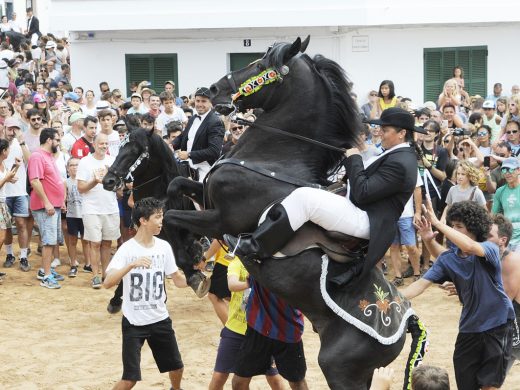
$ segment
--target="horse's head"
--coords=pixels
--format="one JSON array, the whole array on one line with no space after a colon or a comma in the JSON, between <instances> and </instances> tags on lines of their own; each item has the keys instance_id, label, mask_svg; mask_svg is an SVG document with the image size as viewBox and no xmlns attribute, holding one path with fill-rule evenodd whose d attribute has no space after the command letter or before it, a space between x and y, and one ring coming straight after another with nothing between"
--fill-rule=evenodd
<instances>
[{"instance_id":1,"label":"horse's head","mask_svg":"<svg viewBox=\"0 0 520 390\"><path fill-rule=\"evenodd\" d=\"M302 42L299 37L291 44L282 42L273 44L266 52L262 58L237 71L231 72L210 87L211 96L211 100L217 112L224 115L228 115L236 110L235 104L240 104L240 109L255 108L266 108L266 104L271 96L275 95L276 86L284 80L282 79L291 72L290 62L298 53L303 53L306 49L310 40L310 35Z\"/></svg>"},{"instance_id":2,"label":"horse's head","mask_svg":"<svg viewBox=\"0 0 520 390\"><path fill-rule=\"evenodd\" d=\"M119 152L114 162L103 179L103 186L105 190L111 191L115 191L121 187L130 173L133 177L145 172L149 157L150 138L154 133L140 128L129 131L121 142Z\"/></svg>"}]
</instances>

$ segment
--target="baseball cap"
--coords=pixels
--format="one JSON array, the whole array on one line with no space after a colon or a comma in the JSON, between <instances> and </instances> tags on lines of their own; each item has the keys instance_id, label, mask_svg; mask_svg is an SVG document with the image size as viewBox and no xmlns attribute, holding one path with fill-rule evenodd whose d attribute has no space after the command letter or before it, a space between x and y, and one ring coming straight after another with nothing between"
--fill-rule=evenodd
<instances>
[{"instance_id":1,"label":"baseball cap","mask_svg":"<svg viewBox=\"0 0 520 390\"><path fill-rule=\"evenodd\" d=\"M210 98L210 90L206 87L201 87L197 89L195 93L195 96L200 96L208 98Z\"/></svg>"},{"instance_id":2,"label":"baseball cap","mask_svg":"<svg viewBox=\"0 0 520 390\"><path fill-rule=\"evenodd\" d=\"M109 102L103 100L99 100L96 104L96 110L100 111L103 110L111 108Z\"/></svg>"},{"instance_id":3,"label":"baseball cap","mask_svg":"<svg viewBox=\"0 0 520 390\"><path fill-rule=\"evenodd\" d=\"M482 108L487 109L495 109L495 102L492 100L487 100L483 103Z\"/></svg>"},{"instance_id":4,"label":"baseball cap","mask_svg":"<svg viewBox=\"0 0 520 390\"><path fill-rule=\"evenodd\" d=\"M48 41L46 44L45 49L56 48L57 46L57 44L53 41Z\"/></svg>"},{"instance_id":5,"label":"baseball cap","mask_svg":"<svg viewBox=\"0 0 520 390\"><path fill-rule=\"evenodd\" d=\"M138 93L134 92L133 94L132 92L131 98L137 97L138 98L142 100L142 96Z\"/></svg>"},{"instance_id":6,"label":"baseball cap","mask_svg":"<svg viewBox=\"0 0 520 390\"><path fill-rule=\"evenodd\" d=\"M516 169L520 168L520 161L518 158L514 157L508 157L510 158L506 158L502 163L501 167L503 168L507 168Z\"/></svg>"},{"instance_id":7,"label":"baseball cap","mask_svg":"<svg viewBox=\"0 0 520 390\"><path fill-rule=\"evenodd\" d=\"M0 69L5 69L9 66L8 65L4 60L0 60Z\"/></svg>"},{"instance_id":8,"label":"baseball cap","mask_svg":"<svg viewBox=\"0 0 520 390\"><path fill-rule=\"evenodd\" d=\"M83 120L87 117L86 116L84 113L80 112L76 112L72 114L69 119L69 124L71 125L75 122L79 120Z\"/></svg>"},{"instance_id":9,"label":"baseball cap","mask_svg":"<svg viewBox=\"0 0 520 390\"><path fill-rule=\"evenodd\" d=\"M66 100L73 100L75 102L79 100L79 95L73 92L68 92L62 97Z\"/></svg>"},{"instance_id":10,"label":"baseball cap","mask_svg":"<svg viewBox=\"0 0 520 390\"><path fill-rule=\"evenodd\" d=\"M47 100L45 96L40 94L38 94L34 96L33 99L35 103L46 102Z\"/></svg>"},{"instance_id":11,"label":"baseball cap","mask_svg":"<svg viewBox=\"0 0 520 390\"><path fill-rule=\"evenodd\" d=\"M368 121L369 124L373 124L381 126L392 126L413 131L424 134L427 134L427 131L420 127L415 126L415 120L414 116L404 109L393 107L383 111L380 118Z\"/></svg>"},{"instance_id":12,"label":"baseball cap","mask_svg":"<svg viewBox=\"0 0 520 390\"><path fill-rule=\"evenodd\" d=\"M12 117L9 117L5 119L4 125L6 128L13 127L17 127L17 128L21 129L21 125L19 121L16 119Z\"/></svg>"},{"instance_id":13,"label":"baseball cap","mask_svg":"<svg viewBox=\"0 0 520 390\"><path fill-rule=\"evenodd\" d=\"M168 81L165 81L164 85L169 84L170 84L175 87L175 82L171 80L166 80Z\"/></svg>"}]
</instances>

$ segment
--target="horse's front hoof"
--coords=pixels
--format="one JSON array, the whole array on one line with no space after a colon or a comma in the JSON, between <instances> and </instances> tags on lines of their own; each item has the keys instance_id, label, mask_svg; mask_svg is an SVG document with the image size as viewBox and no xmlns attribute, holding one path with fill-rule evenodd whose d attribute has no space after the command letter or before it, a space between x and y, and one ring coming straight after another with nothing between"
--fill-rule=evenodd
<instances>
[{"instance_id":1,"label":"horse's front hoof","mask_svg":"<svg viewBox=\"0 0 520 390\"><path fill-rule=\"evenodd\" d=\"M202 272L198 272L189 277L187 283L194 291L197 297L201 298L205 297L208 293L211 284L211 280L205 276Z\"/></svg>"}]
</instances>

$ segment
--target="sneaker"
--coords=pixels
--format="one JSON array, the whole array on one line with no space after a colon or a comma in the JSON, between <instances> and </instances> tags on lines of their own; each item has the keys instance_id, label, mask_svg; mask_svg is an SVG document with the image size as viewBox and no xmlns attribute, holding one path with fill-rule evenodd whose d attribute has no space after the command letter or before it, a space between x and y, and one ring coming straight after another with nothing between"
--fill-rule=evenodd
<instances>
[{"instance_id":1,"label":"sneaker","mask_svg":"<svg viewBox=\"0 0 520 390\"><path fill-rule=\"evenodd\" d=\"M84 265L83 268L83 272L88 273L92 273L92 270L91 265Z\"/></svg>"},{"instance_id":2,"label":"sneaker","mask_svg":"<svg viewBox=\"0 0 520 390\"><path fill-rule=\"evenodd\" d=\"M31 270L31 266L29 263L27 258L20 258L20 269L24 272L28 272Z\"/></svg>"},{"instance_id":3,"label":"sneaker","mask_svg":"<svg viewBox=\"0 0 520 390\"><path fill-rule=\"evenodd\" d=\"M94 276L96 277L92 278L91 285L93 289L100 289L102 286L102 282L100 277L98 276Z\"/></svg>"},{"instance_id":4,"label":"sneaker","mask_svg":"<svg viewBox=\"0 0 520 390\"><path fill-rule=\"evenodd\" d=\"M408 265L407 269L402 273L402 277L404 278L408 278L412 277L414 273L413 269L411 265Z\"/></svg>"},{"instance_id":5,"label":"sneaker","mask_svg":"<svg viewBox=\"0 0 520 390\"><path fill-rule=\"evenodd\" d=\"M54 268L55 268L59 266L61 266L61 262L60 259L56 258L51 262L51 267Z\"/></svg>"},{"instance_id":6,"label":"sneaker","mask_svg":"<svg viewBox=\"0 0 520 390\"><path fill-rule=\"evenodd\" d=\"M6 257L6 259L3 265L4 268L11 268L14 264L16 259L15 258L12 254L7 254Z\"/></svg>"},{"instance_id":7,"label":"sneaker","mask_svg":"<svg viewBox=\"0 0 520 390\"><path fill-rule=\"evenodd\" d=\"M61 288L60 284L57 281L53 276L54 275L50 275L46 277L40 282L40 286L45 287L51 289L57 289Z\"/></svg>"},{"instance_id":8,"label":"sneaker","mask_svg":"<svg viewBox=\"0 0 520 390\"><path fill-rule=\"evenodd\" d=\"M77 266L72 266L69 271L68 276L69 278L73 278L77 276L78 270Z\"/></svg>"},{"instance_id":9,"label":"sneaker","mask_svg":"<svg viewBox=\"0 0 520 390\"><path fill-rule=\"evenodd\" d=\"M6 276L7 274L3 272L0 272L0 278L2 278Z\"/></svg>"},{"instance_id":10,"label":"sneaker","mask_svg":"<svg viewBox=\"0 0 520 390\"><path fill-rule=\"evenodd\" d=\"M51 269L51 276L57 281L63 281L64 279L64 277L56 272L52 267ZM41 267L38 271L37 275L37 279L40 280L44 280L45 276L44 270Z\"/></svg>"}]
</instances>

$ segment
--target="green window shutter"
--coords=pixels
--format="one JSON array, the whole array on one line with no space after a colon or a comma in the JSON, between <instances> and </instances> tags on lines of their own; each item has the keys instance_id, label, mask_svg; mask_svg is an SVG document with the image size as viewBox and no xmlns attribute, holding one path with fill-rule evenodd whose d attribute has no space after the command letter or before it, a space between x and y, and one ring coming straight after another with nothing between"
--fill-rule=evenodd
<instances>
[{"instance_id":1,"label":"green window shutter","mask_svg":"<svg viewBox=\"0 0 520 390\"><path fill-rule=\"evenodd\" d=\"M487 93L487 47L483 46L479 47L443 48L424 48L424 101L437 101L439 94L443 91L444 82L453 77L453 68L458 65L464 69L465 89L470 95L478 94L485 97Z\"/></svg>"},{"instance_id":2,"label":"green window shutter","mask_svg":"<svg viewBox=\"0 0 520 390\"><path fill-rule=\"evenodd\" d=\"M442 56L440 50L430 49L425 49L424 56L424 78L425 82L424 89L424 101L431 101L436 102L440 93L442 89L441 81L442 77L441 73L442 69Z\"/></svg>"},{"instance_id":3,"label":"green window shutter","mask_svg":"<svg viewBox=\"0 0 520 390\"><path fill-rule=\"evenodd\" d=\"M126 64L126 71L127 89L132 81L139 83L144 80L150 81L154 90L159 93L163 91L165 81L170 80L174 81L176 85L176 95L179 90L178 77L177 54L170 54L128 54L125 56Z\"/></svg>"},{"instance_id":4,"label":"green window shutter","mask_svg":"<svg viewBox=\"0 0 520 390\"><path fill-rule=\"evenodd\" d=\"M444 82L449 79L453 78L453 69L455 65L456 61L456 49L449 49L447 50L443 50L442 55L442 81L441 88L439 91L439 95L442 91L444 86Z\"/></svg>"},{"instance_id":5,"label":"green window shutter","mask_svg":"<svg viewBox=\"0 0 520 390\"><path fill-rule=\"evenodd\" d=\"M229 53L230 63L230 71L235 71L243 68L250 64L250 63L263 57L264 53Z\"/></svg>"},{"instance_id":6,"label":"green window shutter","mask_svg":"<svg viewBox=\"0 0 520 390\"><path fill-rule=\"evenodd\" d=\"M135 82L139 83L144 80L150 80L150 58L141 56L126 55L126 70L127 92L127 96L131 82Z\"/></svg>"},{"instance_id":7,"label":"green window shutter","mask_svg":"<svg viewBox=\"0 0 520 390\"><path fill-rule=\"evenodd\" d=\"M478 94L485 98L487 94L487 49L483 48L473 49L471 52L470 62L471 76L469 81L469 85L467 89L470 95L474 95Z\"/></svg>"},{"instance_id":8,"label":"green window shutter","mask_svg":"<svg viewBox=\"0 0 520 390\"><path fill-rule=\"evenodd\" d=\"M168 80L173 80L176 84L176 92L178 91L177 72L177 55L169 55L167 56L157 56L153 58L153 79L151 80L153 89L158 93L164 91L164 83Z\"/></svg>"}]
</instances>

